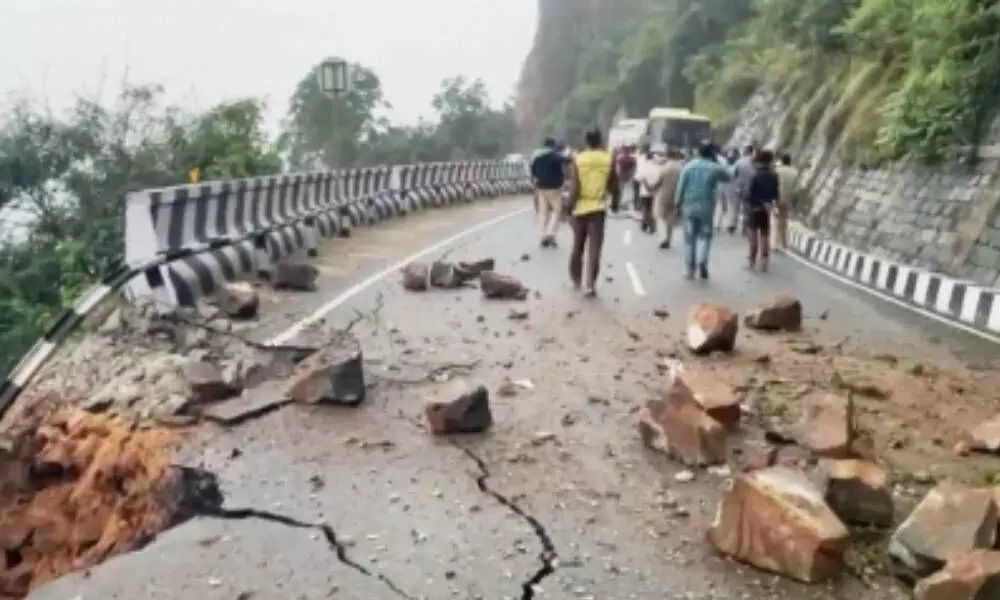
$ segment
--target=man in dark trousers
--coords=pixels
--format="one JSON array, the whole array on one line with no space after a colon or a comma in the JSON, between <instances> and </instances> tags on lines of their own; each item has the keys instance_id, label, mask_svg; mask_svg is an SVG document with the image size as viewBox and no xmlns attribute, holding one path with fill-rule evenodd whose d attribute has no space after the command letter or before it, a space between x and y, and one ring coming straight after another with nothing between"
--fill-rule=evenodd
<instances>
[{"instance_id":1,"label":"man in dark trousers","mask_svg":"<svg viewBox=\"0 0 1000 600\"><path fill-rule=\"evenodd\" d=\"M620 209L621 193L612 153L604 149L602 133L596 129L585 133L585 148L573 157L571 198L571 220L573 232L573 245L570 258L569 269L571 279L576 289L583 287L585 296L592 297L596 295L596 284L601 258L605 229L606 214L610 195L610 210L615 213ZM584 254L588 259L584 266Z\"/></svg>"},{"instance_id":2,"label":"man in dark trousers","mask_svg":"<svg viewBox=\"0 0 1000 600\"><path fill-rule=\"evenodd\" d=\"M558 153L555 139L545 139L543 146L544 150L535 156L531 164L531 175L535 185L538 202L538 214L541 227L541 240L540 245L544 248L556 246L556 236L561 214L561 191L565 181L563 157Z\"/></svg>"},{"instance_id":3,"label":"man in dark trousers","mask_svg":"<svg viewBox=\"0 0 1000 600\"><path fill-rule=\"evenodd\" d=\"M769 252L769 240L771 227L770 214L780 197L780 186L778 174L773 170L774 154L767 150L757 151L754 161L755 170L749 182L745 199L745 217L749 243L748 267L752 270L759 264L761 271L766 272L768 268Z\"/></svg>"},{"instance_id":4,"label":"man in dark trousers","mask_svg":"<svg viewBox=\"0 0 1000 600\"><path fill-rule=\"evenodd\" d=\"M638 203L639 185L636 175L638 165L635 153L635 146L625 146L617 153L616 160L617 178L621 189L619 193L622 200L624 201L624 193L627 187L630 191L631 195L630 200L632 204L632 208L636 208Z\"/></svg>"}]
</instances>

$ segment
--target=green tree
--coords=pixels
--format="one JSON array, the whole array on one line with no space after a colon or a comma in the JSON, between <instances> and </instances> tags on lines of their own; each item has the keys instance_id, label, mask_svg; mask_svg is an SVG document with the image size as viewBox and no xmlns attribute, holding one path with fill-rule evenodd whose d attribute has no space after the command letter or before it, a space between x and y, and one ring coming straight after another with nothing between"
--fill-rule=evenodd
<instances>
[{"instance_id":1,"label":"green tree","mask_svg":"<svg viewBox=\"0 0 1000 600\"><path fill-rule=\"evenodd\" d=\"M223 103L201 114L188 114L162 103L162 89L147 86L125 89L111 107L89 100L78 101L65 117L43 113L26 103L19 103L0 123L0 224L18 220L27 224L20 228L0 227L6 235L0 243L0 369L7 371L59 312L70 305L86 287L121 263L122 257L122 193L133 188L171 185L185 181L188 169L198 165L207 176L245 176L277 172L281 168L277 153L263 133L263 107L255 101L245 100Z\"/></svg>"},{"instance_id":2,"label":"green tree","mask_svg":"<svg viewBox=\"0 0 1000 600\"><path fill-rule=\"evenodd\" d=\"M480 158L499 158L513 149L517 133L512 107L506 106L499 110L492 109L491 101L484 82L479 79L470 81L460 75L442 81L440 90L433 98L431 104L438 117L437 134L441 141L437 146L447 148L447 157L455 159Z\"/></svg>"},{"instance_id":3,"label":"green tree","mask_svg":"<svg viewBox=\"0 0 1000 600\"><path fill-rule=\"evenodd\" d=\"M363 141L376 133L381 123L376 114L379 109L391 108L385 100L378 75L361 64L350 64L351 86L341 97L331 97L320 89L318 77L320 64L316 64L300 81L291 98L281 143L292 167L298 169L314 167L318 161L328 168L344 167L364 163Z\"/></svg>"}]
</instances>

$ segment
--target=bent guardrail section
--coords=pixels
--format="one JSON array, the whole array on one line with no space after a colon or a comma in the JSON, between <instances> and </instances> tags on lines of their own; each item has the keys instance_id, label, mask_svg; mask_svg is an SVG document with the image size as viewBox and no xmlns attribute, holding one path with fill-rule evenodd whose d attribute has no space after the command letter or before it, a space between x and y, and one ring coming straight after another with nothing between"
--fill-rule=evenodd
<instances>
[{"instance_id":1,"label":"bent guardrail section","mask_svg":"<svg viewBox=\"0 0 1000 600\"><path fill-rule=\"evenodd\" d=\"M267 270L274 262L304 249L308 255L314 255L321 238L349 235L351 228L370 226L417 210L529 191L531 186L524 164L516 161L477 161L402 165L293 174L142 190L126 194L124 225L126 265L109 274L83 294L72 307L63 312L0 384L0 419L55 352L97 306L116 293L123 292L132 300L152 296L163 311L194 305L198 298L213 293L220 284L248 274Z\"/></svg>"}]
</instances>

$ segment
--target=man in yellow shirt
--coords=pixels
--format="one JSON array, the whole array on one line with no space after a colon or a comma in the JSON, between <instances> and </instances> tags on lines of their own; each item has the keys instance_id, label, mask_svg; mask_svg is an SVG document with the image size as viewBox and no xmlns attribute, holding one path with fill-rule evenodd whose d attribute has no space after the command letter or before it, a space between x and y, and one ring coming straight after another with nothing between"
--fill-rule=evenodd
<instances>
[{"instance_id":1,"label":"man in yellow shirt","mask_svg":"<svg viewBox=\"0 0 1000 600\"><path fill-rule=\"evenodd\" d=\"M779 182L779 198L774 209L775 217L771 244L772 248L785 248L787 244L787 224L790 211L794 206L798 184L798 171L791 164L791 158L789 154L783 153L780 158L780 163L776 170Z\"/></svg>"},{"instance_id":2,"label":"man in yellow shirt","mask_svg":"<svg viewBox=\"0 0 1000 600\"><path fill-rule=\"evenodd\" d=\"M614 155L603 148L603 138L600 130L592 130L585 134L585 148L574 156L572 165L571 218L573 241L569 265L570 278L577 289L583 286L585 296L592 297L596 294L596 284L600 263L604 237L607 205L607 197L611 197L611 211L617 212L620 205L620 191L615 169ZM586 273L584 273L584 253L587 257Z\"/></svg>"}]
</instances>

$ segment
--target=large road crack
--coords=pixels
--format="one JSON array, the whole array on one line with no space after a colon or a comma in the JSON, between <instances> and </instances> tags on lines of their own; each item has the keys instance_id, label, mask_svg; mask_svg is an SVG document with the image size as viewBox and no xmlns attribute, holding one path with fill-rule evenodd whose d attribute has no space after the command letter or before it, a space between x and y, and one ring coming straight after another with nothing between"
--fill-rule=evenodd
<instances>
[{"instance_id":1,"label":"large road crack","mask_svg":"<svg viewBox=\"0 0 1000 600\"><path fill-rule=\"evenodd\" d=\"M479 468L480 473L476 478L477 485L482 492L491 496L498 502L527 522L540 543L542 550L539 556L540 567L522 585L523 590L521 600L534 600L536 592L535 588L547 577L553 574L557 568L558 556L555 546L545 527L540 520L525 510L513 500L489 486L488 481L491 475L488 465L485 460L472 450L467 447L454 443L452 444L464 452Z\"/></svg>"},{"instance_id":2,"label":"large road crack","mask_svg":"<svg viewBox=\"0 0 1000 600\"><path fill-rule=\"evenodd\" d=\"M406 600L416 600L383 573L376 571L353 560L348 554L346 545L340 540L335 529L326 522L309 522L271 511L251 507L239 508L226 508L222 506L223 498L215 475L207 471L185 467L178 467L183 471L184 487L180 501L183 505L181 510L189 517L197 516L227 520L259 520L278 524L295 529L314 530L322 534L328 546L335 554L339 562L365 576L378 581L396 595Z\"/></svg>"}]
</instances>

